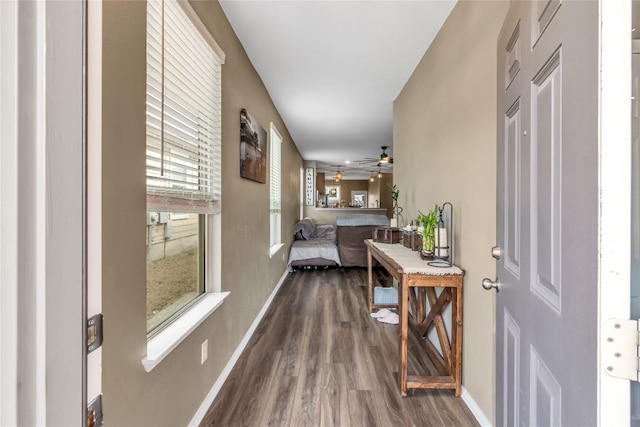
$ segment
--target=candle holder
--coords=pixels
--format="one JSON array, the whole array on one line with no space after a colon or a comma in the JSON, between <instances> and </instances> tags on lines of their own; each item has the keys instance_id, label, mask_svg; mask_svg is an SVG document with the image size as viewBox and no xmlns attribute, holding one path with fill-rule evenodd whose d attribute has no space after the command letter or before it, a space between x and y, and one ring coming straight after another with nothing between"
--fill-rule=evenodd
<instances>
[{"instance_id":1,"label":"candle holder","mask_svg":"<svg viewBox=\"0 0 640 427\"><path fill-rule=\"evenodd\" d=\"M454 235L453 230L453 205L449 202L444 202L438 212L438 222L435 231L434 261L429 262L429 265L443 268L453 266L453 239Z\"/></svg>"}]
</instances>

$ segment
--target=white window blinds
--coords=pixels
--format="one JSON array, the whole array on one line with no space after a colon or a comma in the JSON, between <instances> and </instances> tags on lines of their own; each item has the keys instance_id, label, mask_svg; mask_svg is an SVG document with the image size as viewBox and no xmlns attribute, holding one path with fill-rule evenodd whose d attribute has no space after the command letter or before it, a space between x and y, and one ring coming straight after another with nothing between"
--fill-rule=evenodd
<instances>
[{"instance_id":1,"label":"white window blinds","mask_svg":"<svg viewBox=\"0 0 640 427\"><path fill-rule=\"evenodd\" d=\"M272 123L270 129L270 141L271 145L270 150L270 236L270 246L273 248L281 244L281 154L282 138Z\"/></svg>"},{"instance_id":2,"label":"white window blinds","mask_svg":"<svg viewBox=\"0 0 640 427\"><path fill-rule=\"evenodd\" d=\"M270 209L271 213L281 213L281 154L282 138L272 123L270 131L271 149L270 153L271 157L270 168Z\"/></svg>"},{"instance_id":3,"label":"white window blinds","mask_svg":"<svg viewBox=\"0 0 640 427\"><path fill-rule=\"evenodd\" d=\"M221 59L177 1L153 1L147 2L147 131L146 150L147 206L149 210L207 213L216 213L220 212L221 183Z\"/></svg>"}]
</instances>

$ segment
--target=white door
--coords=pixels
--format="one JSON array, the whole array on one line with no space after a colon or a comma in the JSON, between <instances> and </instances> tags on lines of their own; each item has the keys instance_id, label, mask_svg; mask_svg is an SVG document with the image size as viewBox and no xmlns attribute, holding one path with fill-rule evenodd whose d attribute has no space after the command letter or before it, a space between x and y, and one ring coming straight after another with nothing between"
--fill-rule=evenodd
<instances>
[{"instance_id":1,"label":"white door","mask_svg":"<svg viewBox=\"0 0 640 427\"><path fill-rule=\"evenodd\" d=\"M496 418L498 426L542 425L597 425L598 238L598 2L548 0L544 1L513 1L498 40L497 130L498 134L497 167L497 243L502 249L496 268L499 284L496 307Z\"/></svg>"},{"instance_id":2,"label":"white door","mask_svg":"<svg viewBox=\"0 0 640 427\"><path fill-rule=\"evenodd\" d=\"M2 319L0 323L0 425L83 425L87 419L83 408L85 327L84 308L84 233L83 42L84 6L82 2L28 2L7 0L0 2L0 122L1 126L0 171L0 310Z\"/></svg>"}]
</instances>

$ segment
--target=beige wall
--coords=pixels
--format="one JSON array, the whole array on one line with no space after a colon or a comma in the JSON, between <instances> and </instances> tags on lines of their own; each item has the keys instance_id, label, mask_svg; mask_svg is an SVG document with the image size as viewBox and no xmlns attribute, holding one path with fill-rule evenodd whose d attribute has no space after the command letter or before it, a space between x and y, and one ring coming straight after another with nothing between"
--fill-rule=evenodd
<instances>
[{"instance_id":1,"label":"beige wall","mask_svg":"<svg viewBox=\"0 0 640 427\"><path fill-rule=\"evenodd\" d=\"M377 200L377 207L381 206L380 205L380 180L376 178L373 182L368 181L368 206L372 208Z\"/></svg>"},{"instance_id":2,"label":"beige wall","mask_svg":"<svg viewBox=\"0 0 640 427\"><path fill-rule=\"evenodd\" d=\"M316 189L319 194L324 194L325 192L325 173L316 173L315 179L316 185Z\"/></svg>"},{"instance_id":3,"label":"beige wall","mask_svg":"<svg viewBox=\"0 0 640 427\"><path fill-rule=\"evenodd\" d=\"M146 353L145 216L145 37L146 5L144 1L104 1L103 10L103 53L102 154L103 160L102 265L103 308L105 319L105 343L103 349L103 384L105 421L110 425L135 425L172 426L188 424L287 267L282 254L288 254L291 236L286 232L299 216L299 176L302 160L259 77L253 68L217 2L194 1L193 6L226 54L226 63L222 68L222 158L223 162L222 221L222 289L232 293L221 306L150 373L144 371L141 361ZM266 128L272 120L285 140L282 148L283 236L285 247L273 258L269 259L269 185L239 178L239 112L244 107ZM209 360L200 366L200 344L209 339Z\"/></svg>"},{"instance_id":4,"label":"beige wall","mask_svg":"<svg viewBox=\"0 0 640 427\"><path fill-rule=\"evenodd\" d=\"M392 216L392 202L391 191L393 183L393 174L387 173L383 173L381 179L375 178L374 182L369 181L368 185L369 201L369 207L373 206L375 200L378 200L378 207L387 209L387 215L390 219Z\"/></svg>"},{"instance_id":5,"label":"beige wall","mask_svg":"<svg viewBox=\"0 0 640 427\"><path fill-rule=\"evenodd\" d=\"M494 277L495 265L489 250L495 244L496 124L496 46L497 36L508 7L508 1L459 1L434 41L394 103L394 181L400 189L399 205L404 207L404 216L406 220L433 207L435 203L452 202L455 208L455 260L466 272L464 284L463 385L488 418L494 421L494 331L495 293L484 291L480 285L483 277Z\"/></svg>"},{"instance_id":6,"label":"beige wall","mask_svg":"<svg viewBox=\"0 0 640 427\"><path fill-rule=\"evenodd\" d=\"M380 207L387 209L387 215L389 218L393 218L393 214L392 207L393 206L392 193L391 194L393 183L393 174L388 173L384 173L383 177L380 181Z\"/></svg>"}]
</instances>

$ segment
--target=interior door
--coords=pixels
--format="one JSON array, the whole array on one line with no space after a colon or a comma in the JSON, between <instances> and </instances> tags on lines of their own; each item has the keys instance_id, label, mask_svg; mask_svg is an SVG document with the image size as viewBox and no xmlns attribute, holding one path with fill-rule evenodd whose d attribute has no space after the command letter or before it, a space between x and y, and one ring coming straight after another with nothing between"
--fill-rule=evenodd
<instances>
[{"instance_id":1,"label":"interior door","mask_svg":"<svg viewBox=\"0 0 640 427\"><path fill-rule=\"evenodd\" d=\"M499 283L496 306L496 419L499 426L542 425L595 425L597 421L597 332L598 164L598 2L546 1L513 1L498 39L497 126L497 242L501 249L496 269Z\"/></svg>"}]
</instances>

